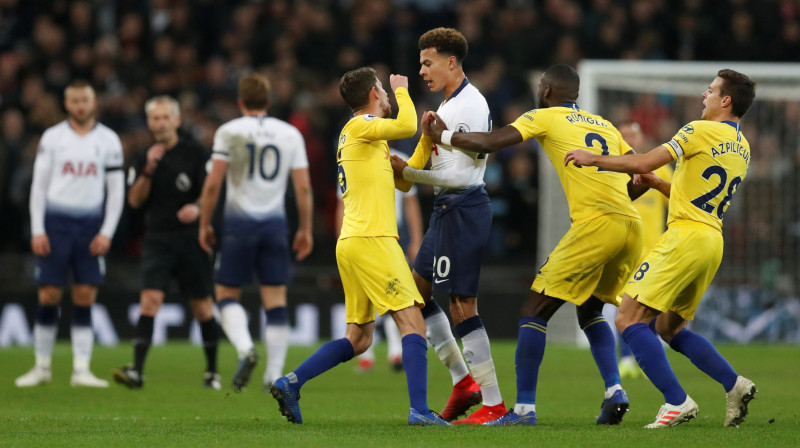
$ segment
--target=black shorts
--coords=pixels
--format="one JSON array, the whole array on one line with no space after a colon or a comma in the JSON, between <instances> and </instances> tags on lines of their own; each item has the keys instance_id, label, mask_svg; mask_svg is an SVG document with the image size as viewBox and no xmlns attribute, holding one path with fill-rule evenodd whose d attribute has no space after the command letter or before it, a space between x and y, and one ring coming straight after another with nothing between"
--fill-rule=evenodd
<instances>
[{"instance_id":1,"label":"black shorts","mask_svg":"<svg viewBox=\"0 0 800 448\"><path fill-rule=\"evenodd\" d=\"M199 245L197 228L171 232L145 234L140 270L144 289L153 289L167 292L170 280L176 278L180 294L183 299L197 299L212 295L212 271L211 258Z\"/></svg>"}]
</instances>

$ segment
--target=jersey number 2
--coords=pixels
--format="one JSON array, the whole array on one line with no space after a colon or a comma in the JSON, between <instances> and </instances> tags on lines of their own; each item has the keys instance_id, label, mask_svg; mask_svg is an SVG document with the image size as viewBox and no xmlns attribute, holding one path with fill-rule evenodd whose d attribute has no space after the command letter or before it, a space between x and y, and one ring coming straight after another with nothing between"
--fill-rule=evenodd
<instances>
[{"instance_id":1,"label":"jersey number 2","mask_svg":"<svg viewBox=\"0 0 800 448\"><path fill-rule=\"evenodd\" d=\"M260 150L256 148L255 144L249 143L246 146L249 152L249 166L248 179L252 179L256 170L256 163L258 166L258 172L262 179L269 181L274 179L279 171L280 153L277 147L273 145L267 145L260 148ZM274 157L267 157L267 153L273 153Z\"/></svg>"},{"instance_id":2,"label":"jersey number 2","mask_svg":"<svg viewBox=\"0 0 800 448\"><path fill-rule=\"evenodd\" d=\"M606 139L599 134L594 132L590 132L585 135L585 143L586 147L590 148L594 148L594 142L596 141L600 143L602 152L601 153L602 157L610 154ZM610 170L599 168L598 167L597 172L605 172Z\"/></svg>"}]
</instances>

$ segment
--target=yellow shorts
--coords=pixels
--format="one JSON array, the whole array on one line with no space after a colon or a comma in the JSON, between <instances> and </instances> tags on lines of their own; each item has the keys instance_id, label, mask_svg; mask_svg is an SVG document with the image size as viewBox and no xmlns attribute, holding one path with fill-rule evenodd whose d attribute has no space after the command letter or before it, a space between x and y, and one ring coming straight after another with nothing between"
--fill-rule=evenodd
<instances>
[{"instance_id":1,"label":"yellow shorts","mask_svg":"<svg viewBox=\"0 0 800 448\"><path fill-rule=\"evenodd\" d=\"M624 288L624 292L642 304L662 312L673 311L686 320L692 320L702 297L713 278L721 262L723 251L723 237L718 231L702 226L673 226L661 237L657 245L649 252Z\"/></svg>"},{"instance_id":2,"label":"yellow shorts","mask_svg":"<svg viewBox=\"0 0 800 448\"><path fill-rule=\"evenodd\" d=\"M617 305L617 295L633 271L640 256L642 244L642 222L638 219L616 214L609 214L577 224L573 224L541 268L531 287L533 291L539 292L580 306L593 295L604 302Z\"/></svg>"},{"instance_id":3,"label":"yellow shorts","mask_svg":"<svg viewBox=\"0 0 800 448\"><path fill-rule=\"evenodd\" d=\"M346 317L348 323L362 324L374 321L376 311L382 315L390 311L398 311L417 304L422 306L424 302L418 291L404 254L396 239L391 237L353 237L339 240L336 247L336 258L345 295Z\"/></svg>"}]
</instances>

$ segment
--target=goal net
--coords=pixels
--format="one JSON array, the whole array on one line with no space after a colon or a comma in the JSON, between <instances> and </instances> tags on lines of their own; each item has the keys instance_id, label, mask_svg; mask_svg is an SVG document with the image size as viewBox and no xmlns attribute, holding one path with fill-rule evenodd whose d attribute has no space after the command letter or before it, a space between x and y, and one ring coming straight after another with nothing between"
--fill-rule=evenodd
<instances>
[{"instance_id":1,"label":"goal net","mask_svg":"<svg viewBox=\"0 0 800 448\"><path fill-rule=\"evenodd\" d=\"M752 158L747 175L726 213L723 227L725 250L722 263L712 285L701 303L693 328L713 338L745 342L756 340L800 342L800 302L797 297L800 289L800 150L800 64L781 64L722 62L675 62L599 61L587 60L580 64L581 89L578 103L582 109L601 115L615 124L628 120L638 121L647 138L647 150L670 139L681 126L701 116L703 93L720 69L729 68L745 73L758 83L755 102L742 121L742 131L750 143ZM556 175L545 155L542 166L538 259L542 261L555 246L569 227L568 207Z\"/></svg>"}]
</instances>

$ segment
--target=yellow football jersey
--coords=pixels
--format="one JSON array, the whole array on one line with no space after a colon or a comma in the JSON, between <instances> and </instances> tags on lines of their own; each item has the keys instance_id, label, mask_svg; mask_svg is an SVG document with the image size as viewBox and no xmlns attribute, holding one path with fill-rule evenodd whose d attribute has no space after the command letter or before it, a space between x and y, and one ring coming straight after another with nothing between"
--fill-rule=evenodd
<instances>
[{"instance_id":1,"label":"yellow football jersey","mask_svg":"<svg viewBox=\"0 0 800 448\"><path fill-rule=\"evenodd\" d=\"M668 142L664 145L678 162L670 192L668 226L701 224L709 226L721 232L723 215L739 185L745 177L750 160L750 148L737 123L697 120L686 125Z\"/></svg>"},{"instance_id":2,"label":"yellow football jersey","mask_svg":"<svg viewBox=\"0 0 800 448\"><path fill-rule=\"evenodd\" d=\"M666 229L667 212L669 199L657 190L650 189L632 203L639 213L642 219L644 234L644 242L641 256L645 256L649 250L653 248L660 237ZM665 165L654 171L658 177L668 182L672 182L673 170L670 165Z\"/></svg>"},{"instance_id":3,"label":"yellow football jersey","mask_svg":"<svg viewBox=\"0 0 800 448\"><path fill-rule=\"evenodd\" d=\"M585 148L593 152L605 155L620 155L628 152L632 149L621 137L619 132L611 123L600 116L582 110L573 103L554 107L532 110L522 115L511 125L517 129L525 140L535 136L550 159L557 172L568 202L572 222L579 222L610 213L616 213L633 217L640 217L632 204L627 192L627 184L630 179L628 174L607 171L594 167L578 168L571 164L565 168L564 163L565 154L573 149Z\"/></svg>"},{"instance_id":4,"label":"yellow football jersey","mask_svg":"<svg viewBox=\"0 0 800 448\"><path fill-rule=\"evenodd\" d=\"M382 118L371 115L360 115L352 117L346 124L340 133L337 155L339 181L344 207L344 214L340 239L352 237L391 237L398 238L394 192L395 188L388 144L385 140L408 138L416 134L416 112L407 90L400 87L395 93L399 109L397 119Z\"/></svg>"}]
</instances>

